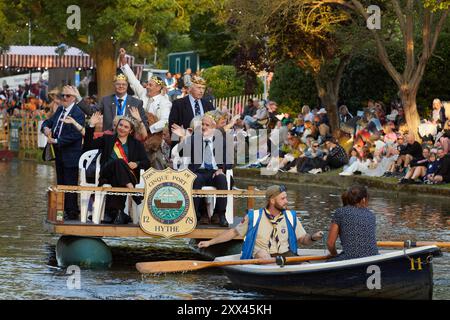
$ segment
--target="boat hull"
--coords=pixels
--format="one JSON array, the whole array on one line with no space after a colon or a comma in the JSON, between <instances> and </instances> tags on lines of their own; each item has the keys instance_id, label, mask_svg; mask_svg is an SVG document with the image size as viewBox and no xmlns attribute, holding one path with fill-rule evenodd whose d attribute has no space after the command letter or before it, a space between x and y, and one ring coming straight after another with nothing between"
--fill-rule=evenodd
<instances>
[{"instance_id":1,"label":"boat hull","mask_svg":"<svg viewBox=\"0 0 450 320\"><path fill-rule=\"evenodd\" d=\"M265 268L261 266L254 266L248 267L242 266L224 267L225 273L234 284L245 287L283 292L293 294L293 298L297 296L324 296L358 298L399 299L419 299L423 300L432 299L433 289L433 274L432 257L440 254L440 250L434 246L427 249L408 254L409 258L405 255L401 255L384 259L368 259L371 261L361 261L356 263L334 262L311 264L304 267L286 266L282 268ZM377 289L377 276L374 272L378 272L379 280ZM356 261L365 259L352 259ZM419 268L419 257L421 262Z\"/></svg>"}]
</instances>

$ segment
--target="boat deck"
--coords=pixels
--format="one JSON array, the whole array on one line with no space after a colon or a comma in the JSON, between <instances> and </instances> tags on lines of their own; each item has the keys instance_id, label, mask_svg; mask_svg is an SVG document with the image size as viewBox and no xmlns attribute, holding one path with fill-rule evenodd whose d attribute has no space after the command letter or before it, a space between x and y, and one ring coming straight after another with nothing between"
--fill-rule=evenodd
<instances>
[{"instance_id":1,"label":"boat deck","mask_svg":"<svg viewBox=\"0 0 450 320\"><path fill-rule=\"evenodd\" d=\"M156 237L146 233L136 224L118 225L104 224L82 223L78 221L66 221L63 223L58 223L46 219L44 224L47 231L53 234L92 237L138 237L147 238ZM200 225L192 232L185 235L175 236L179 238L204 239L211 239L230 228L224 228L211 225ZM241 240L243 237L237 237L236 240ZM235 226L232 224L231 228Z\"/></svg>"}]
</instances>

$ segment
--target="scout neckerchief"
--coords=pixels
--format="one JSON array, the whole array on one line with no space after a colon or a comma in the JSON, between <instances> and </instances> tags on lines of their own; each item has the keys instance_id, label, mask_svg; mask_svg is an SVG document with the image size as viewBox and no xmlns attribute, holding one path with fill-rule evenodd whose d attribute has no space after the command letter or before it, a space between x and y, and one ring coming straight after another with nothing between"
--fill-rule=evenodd
<instances>
[{"instance_id":1,"label":"scout neckerchief","mask_svg":"<svg viewBox=\"0 0 450 320\"><path fill-rule=\"evenodd\" d=\"M124 150L121 142L120 142L118 138L115 143L114 148L113 150L116 155L118 159L123 159L128 165L128 159L126 154Z\"/></svg>"},{"instance_id":2,"label":"scout neckerchief","mask_svg":"<svg viewBox=\"0 0 450 320\"><path fill-rule=\"evenodd\" d=\"M128 94L124 100L123 98L122 104L120 104L116 95L113 97L115 98L115 102L117 107L117 115L120 116L124 115L124 113L127 101L128 96Z\"/></svg>"},{"instance_id":3,"label":"scout neckerchief","mask_svg":"<svg viewBox=\"0 0 450 320\"><path fill-rule=\"evenodd\" d=\"M279 253L280 248L281 244L279 240L278 230L277 226L279 222L281 222L284 218L284 217L283 213L280 213L280 215L276 217L275 217L268 213L269 212L265 209L264 208L264 212L266 216L271 223L273 228L270 237L268 245L269 249L270 250L273 245L277 245L277 253Z\"/></svg>"}]
</instances>

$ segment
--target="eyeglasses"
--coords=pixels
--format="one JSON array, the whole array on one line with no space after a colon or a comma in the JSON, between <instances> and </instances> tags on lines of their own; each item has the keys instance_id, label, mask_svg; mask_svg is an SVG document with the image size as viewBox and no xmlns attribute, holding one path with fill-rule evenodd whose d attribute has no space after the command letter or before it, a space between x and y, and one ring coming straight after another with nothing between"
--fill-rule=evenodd
<instances>
[{"instance_id":1,"label":"eyeglasses","mask_svg":"<svg viewBox=\"0 0 450 320\"><path fill-rule=\"evenodd\" d=\"M313 147L317 147L316 148L320 146L318 145L313 145Z\"/></svg>"},{"instance_id":2,"label":"eyeglasses","mask_svg":"<svg viewBox=\"0 0 450 320\"><path fill-rule=\"evenodd\" d=\"M285 185L280 185L279 190L281 192L286 192L287 190L287 189Z\"/></svg>"}]
</instances>

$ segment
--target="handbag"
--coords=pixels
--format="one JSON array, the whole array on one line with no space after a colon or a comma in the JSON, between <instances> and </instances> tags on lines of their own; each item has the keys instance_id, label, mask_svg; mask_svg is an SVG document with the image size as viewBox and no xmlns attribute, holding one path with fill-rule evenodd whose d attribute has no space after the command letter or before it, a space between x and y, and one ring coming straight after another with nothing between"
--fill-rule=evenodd
<instances>
[{"instance_id":1,"label":"handbag","mask_svg":"<svg viewBox=\"0 0 450 320\"><path fill-rule=\"evenodd\" d=\"M47 143L45 147L44 148L42 155L42 160L45 161L51 161L55 160L55 153L53 144Z\"/></svg>"}]
</instances>

